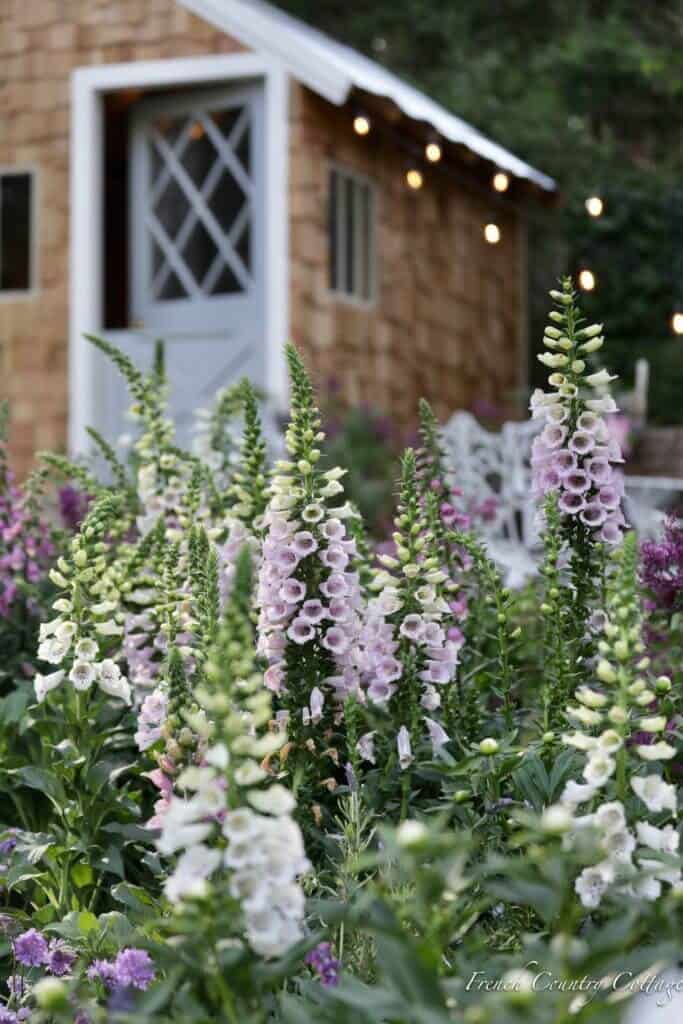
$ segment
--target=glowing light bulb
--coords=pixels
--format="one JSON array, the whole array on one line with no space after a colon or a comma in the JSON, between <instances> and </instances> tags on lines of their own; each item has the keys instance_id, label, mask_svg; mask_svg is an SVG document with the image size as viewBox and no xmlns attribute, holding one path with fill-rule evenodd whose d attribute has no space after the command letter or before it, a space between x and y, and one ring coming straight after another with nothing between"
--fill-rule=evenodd
<instances>
[{"instance_id":1,"label":"glowing light bulb","mask_svg":"<svg viewBox=\"0 0 683 1024\"><path fill-rule=\"evenodd\" d=\"M671 324L672 324L672 328L675 334L680 336L683 335L683 312L675 312L672 317Z\"/></svg>"},{"instance_id":2,"label":"glowing light bulb","mask_svg":"<svg viewBox=\"0 0 683 1024\"><path fill-rule=\"evenodd\" d=\"M353 125L354 131L360 136L365 136L369 134L371 126L369 118L363 114L359 114L354 118Z\"/></svg>"},{"instance_id":3,"label":"glowing light bulb","mask_svg":"<svg viewBox=\"0 0 683 1024\"><path fill-rule=\"evenodd\" d=\"M603 200L598 196L591 196L585 200L585 208L590 216L596 218L601 216L604 206Z\"/></svg>"},{"instance_id":4,"label":"glowing light bulb","mask_svg":"<svg viewBox=\"0 0 683 1024\"><path fill-rule=\"evenodd\" d=\"M428 161L435 163L441 160L442 154L441 145L436 141L432 140L425 146L425 154Z\"/></svg>"},{"instance_id":5,"label":"glowing light bulb","mask_svg":"<svg viewBox=\"0 0 683 1024\"><path fill-rule=\"evenodd\" d=\"M582 290L587 291L593 291L596 285L596 279L594 273L587 269L582 269L578 276L578 281Z\"/></svg>"},{"instance_id":6,"label":"glowing light bulb","mask_svg":"<svg viewBox=\"0 0 683 1024\"><path fill-rule=\"evenodd\" d=\"M406 173L406 181L409 187L414 190L419 190L423 184L423 174L416 168L410 168Z\"/></svg>"},{"instance_id":7,"label":"glowing light bulb","mask_svg":"<svg viewBox=\"0 0 683 1024\"><path fill-rule=\"evenodd\" d=\"M497 191L501 193L505 192L509 188L510 180L508 175L503 172L497 172L493 178L493 188Z\"/></svg>"},{"instance_id":8,"label":"glowing light bulb","mask_svg":"<svg viewBox=\"0 0 683 1024\"><path fill-rule=\"evenodd\" d=\"M500 241L501 235L500 229L496 223L487 223L484 228L484 236L487 243L492 244L496 244Z\"/></svg>"}]
</instances>

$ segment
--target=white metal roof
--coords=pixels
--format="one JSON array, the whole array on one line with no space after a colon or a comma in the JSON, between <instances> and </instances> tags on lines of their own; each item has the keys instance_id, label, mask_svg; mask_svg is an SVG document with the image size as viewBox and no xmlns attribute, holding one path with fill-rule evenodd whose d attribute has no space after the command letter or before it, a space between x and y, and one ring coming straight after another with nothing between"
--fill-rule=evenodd
<instances>
[{"instance_id":1,"label":"white metal roof","mask_svg":"<svg viewBox=\"0 0 683 1024\"><path fill-rule=\"evenodd\" d=\"M430 124L444 139L460 144L518 178L526 179L548 192L556 188L554 180L533 168L379 64L262 0L178 0L182 5L258 52L264 52L278 58L294 76L329 101L337 105L344 104L353 88L392 100L407 117Z\"/></svg>"}]
</instances>

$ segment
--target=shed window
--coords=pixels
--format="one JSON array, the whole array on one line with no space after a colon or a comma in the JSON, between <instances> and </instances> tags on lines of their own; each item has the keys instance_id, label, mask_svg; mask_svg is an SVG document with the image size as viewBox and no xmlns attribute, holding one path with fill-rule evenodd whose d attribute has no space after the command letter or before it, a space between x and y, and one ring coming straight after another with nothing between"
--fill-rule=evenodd
<instances>
[{"instance_id":1,"label":"shed window","mask_svg":"<svg viewBox=\"0 0 683 1024\"><path fill-rule=\"evenodd\" d=\"M0 171L0 293L29 291L32 287L32 277L33 193L34 189L33 176L30 172Z\"/></svg>"},{"instance_id":2,"label":"shed window","mask_svg":"<svg viewBox=\"0 0 683 1024\"><path fill-rule=\"evenodd\" d=\"M351 172L333 167L330 172L329 203L329 258L330 288L336 294L363 302L371 302L374 298L375 279L374 212L374 191L371 184Z\"/></svg>"}]
</instances>

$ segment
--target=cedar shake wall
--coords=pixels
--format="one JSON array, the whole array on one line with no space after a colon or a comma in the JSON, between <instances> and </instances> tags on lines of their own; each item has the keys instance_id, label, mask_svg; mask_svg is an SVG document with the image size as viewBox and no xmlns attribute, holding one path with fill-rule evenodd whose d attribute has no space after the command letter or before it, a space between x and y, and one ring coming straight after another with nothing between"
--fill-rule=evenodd
<instances>
[{"instance_id":1,"label":"cedar shake wall","mask_svg":"<svg viewBox=\"0 0 683 1024\"><path fill-rule=\"evenodd\" d=\"M294 81L291 88L291 332L321 388L333 377L349 400L368 404L391 414L402 424L414 422L419 397L428 397L441 419L479 399L499 403L519 399L525 270L520 237L523 229L516 214L492 204L436 171L425 170L425 186L414 194L405 185L406 154L370 136L360 139L352 132L350 111L333 107ZM375 307L369 310L348 304L328 292L328 178L330 161L362 173L376 184L377 297ZM499 245L490 245L483 239L482 226L494 216L503 234Z\"/></svg>"},{"instance_id":2,"label":"cedar shake wall","mask_svg":"<svg viewBox=\"0 0 683 1024\"><path fill-rule=\"evenodd\" d=\"M11 399L11 451L20 473L26 471L35 450L64 447L66 441L69 260L69 124L70 72L80 66L236 52L244 47L170 0L0 0L0 167L32 165L37 171L38 276L36 293L25 298L8 299L0 295L0 396Z\"/></svg>"}]
</instances>

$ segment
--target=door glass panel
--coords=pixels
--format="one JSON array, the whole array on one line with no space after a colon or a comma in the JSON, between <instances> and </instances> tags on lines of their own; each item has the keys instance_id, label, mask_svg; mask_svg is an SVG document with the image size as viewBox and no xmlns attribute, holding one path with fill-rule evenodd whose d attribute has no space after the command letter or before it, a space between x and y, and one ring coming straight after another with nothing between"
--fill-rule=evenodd
<instances>
[{"instance_id":1,"label":"door glass panel","mask_svg":"<svg viewBox=\"0 0 683 1024\"><path fill-rule=\"evenodd\" d=\"M208 271L212 265L218 253L216 245L202 223L197 221L182 251L182 256L186 264L191 271L197 283L201 285Z\"/></svg>"},{"instance_id":2,"label":"door glass panel","mask_svg":"<svg viewBox=\"0 0 683 1024\"><path fill-rule=\"evenodd\" d=\"M190 209L190 202L185 193L178 183L173 178L164 189L154 206L154 212L159 223L171 240L175 238Z\"/></svg>"},{"instance_id":3,"label":"door glass panel","mask_svg":"<svg viewBox=\"0 0 683 1024\"><path fill-rule=\"evenodd\" d=\"M190 117L157 117L143 126L149 158L147 204L144 220L149 254L148 300L152 302L200 298L206 294L214 295L243 293L250 287L252 266L251 165L251 144L248 107L240 106L214 111L195 110Z\"/></svg>"}]
</instances>

